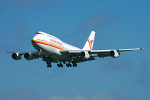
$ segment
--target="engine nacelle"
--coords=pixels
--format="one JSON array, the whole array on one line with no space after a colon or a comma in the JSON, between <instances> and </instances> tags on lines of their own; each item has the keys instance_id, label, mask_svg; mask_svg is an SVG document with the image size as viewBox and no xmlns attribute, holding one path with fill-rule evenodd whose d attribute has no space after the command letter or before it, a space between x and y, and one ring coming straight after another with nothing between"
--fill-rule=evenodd
<instances>
[{"instance_id":1,"label":"engine nacelle","mask_svg":"<svg viewBox=\"0 0 150 100\"><path fill-rule=\"evenodd\" d=\"M30 53L25 53L24 56L25 59L28 60L33 60L34 58L34 56Z\"/></svg>"},{"instance_id":2,"label":"engine nacelle","mask_svg":"<svg viewBox=\"0 0 150 100\"><path fill-rule=\"evenodd\" d=\"M111 51L110 52L110 56L114 58L120 57L119 56L120 54L116 51L118 50L113 50Z\"/></svg>"},{"instance_id":3,"label":"engine nacelle","mask_svg":"<svg viewBox=\"0 0 150 100\"><path fill-rule=\"evenodd\" d=\"M83 57L87 59L91 58L90 57L89 53L87 52L82 51L81 53L81 57Z\"/></svg>"},{"instance_id":4,"label":"engine nacelle","mask_svg":"<svg viewBox=\"0 0 150 100\"><path fill-rule=\"evenodd\" d=\"M18 53L13 53L12 56L13 59L16 60L20 60L21 59L21 55Z\"/></svg>"}]
</instances>

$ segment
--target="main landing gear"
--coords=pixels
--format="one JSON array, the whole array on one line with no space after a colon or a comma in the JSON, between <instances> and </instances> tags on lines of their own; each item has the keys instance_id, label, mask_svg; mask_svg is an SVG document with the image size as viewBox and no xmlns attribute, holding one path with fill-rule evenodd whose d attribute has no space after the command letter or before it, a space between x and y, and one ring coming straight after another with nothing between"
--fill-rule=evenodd
<instances>
[{"instance_id":1,"label":"main landing gear","mask_svg":"<svg viewBox=\"0 0 150 100\"><path fill-rule=\"evenodd\" d=\"M57 64L58 67L63 67L63 64Z\"/></svg>"},{"instance_id":2,"label":"main landing gear","mask_svg":"<svg viewBox=\"0 0 150 100\"><path fill-rule=\"evenodd\" d=\"M70 62L65 65L68 67L77 67L77 64L75 63L70 64ZM52 61L46 61L47 65L47 68L51 68L52 67L51 62ZM60 64L59 62L57 65L59 68L64 66L63 65L60 60Z\"/></svg>"},{"instance_id":3,"label":"main landing gear","mask_svg":"<svg viewBox=\"0 0 150 100\"><path fill-rule=\"evenodd\" d=\"M52 66L50 61L47 61L47 68L51 67L49 68L53 67Z\"/></svg>"},{"instance_id":4,"label":"main landing gear","mask_svg":"<svg viewBox=\"0 0 150 100\"><path fill-rule=\"evenodd\" d=\"M73 67L77 67L77 64L75 63L74 62Z\"/></svg>"},{"instance_id":5,"label":"main landing gear","mask_svg":"<svg viewBox=\"0 0 150 100\"><path fill-rule=\"evenodd\" d=\"M66 64L67 67L71 67L73 66L69 63L70 64Z\"/></svg>"},{"instance_id":6,"label":"main landing gear","mask_svg":"<svg viewBox=\"0 0 150 100\"><path fill-rule=\"evenodd\" d=\"M77 67L77 64L76 63L70 64L70 61L69 63L65 65L68 67L73 67L71 66L76 67Z\"/></svg>"},{"instance_id":7,"label":"main landing gear","mask_svg":"<svg viewBox=\"0 0 150 100\"><path fill-rule=\"evenodd\" d=\"M58 67L63 67L63 65L60 60L60 63L57 64Z\"/></svg>"}]
</instances>

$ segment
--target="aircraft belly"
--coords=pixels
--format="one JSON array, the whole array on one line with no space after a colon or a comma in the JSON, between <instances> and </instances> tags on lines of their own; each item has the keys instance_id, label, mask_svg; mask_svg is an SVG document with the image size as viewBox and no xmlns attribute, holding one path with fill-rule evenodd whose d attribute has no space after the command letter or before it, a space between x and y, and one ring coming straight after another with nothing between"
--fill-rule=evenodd
<instances>
[{"instance_id":1,"label":"aircraft belly","mask_svg":"<svg viewBox=\"0 0 150 100\"><path fill-rule=\"evenodd\" d=\"M42 44L39 44L40 50L43 52L41 53L46 53L47 55L51 54L49 55L54 54L61 55L58 49L53 47Z\"/></svg>"},{"instance_id":2,"label":"aircraft belly","mask_svg":"<svg viewBox=\"0 0 150 100\"><path fill-rule=\"evenodd\" d=\"M47 56L48 56L53 59L58 60L64 61L68 61L70 58L64 55L63 56L60 52L59 53L60 49L57 49L57 48L42 44L36 43L32 43L34 48L38 50L39 52L41 49L41 54Z\"/></svg>"}]
</instances>

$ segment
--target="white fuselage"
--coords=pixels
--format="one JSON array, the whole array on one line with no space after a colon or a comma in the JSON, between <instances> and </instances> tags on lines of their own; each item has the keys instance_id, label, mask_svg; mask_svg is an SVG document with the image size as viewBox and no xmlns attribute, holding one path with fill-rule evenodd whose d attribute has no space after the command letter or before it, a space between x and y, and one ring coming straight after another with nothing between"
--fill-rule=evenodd
<instances>
[{"instance_id":1,"label":"white fuselage","mask_svg":"<svg viewBox=\"0 0 150 100\"><path fill-rule=\"evenodd\" d=\"M67 60L70 59L65 56L61 55L60 50L82 50L74 46L72 46L68 44L63 42L59 39L53 36L43 32L37 32L39 33L35 33L37 34L33 37L32 42L33 47L39 51L44 55L46 56L50 56L55 59L59 60L61 59L65 59Z\"/></svg>"},{"instance_id":2,"label":"white fuselage","mask_svg":"<svg viewBox=\"0 0 150 100\"><path fill-rule=\"evenodd\" d=\"M124 49L103 50L93 50L93 45L94 41L95 33L96 32L92 31L87 40L83 48L81 49L80 49L76 47L63 42L59 39L54 36L51 35L43 32L37 32L35 36L33 37L32 42L33 47L39 51L27 52L9 52L7 53L12 53L12 58L15 60L20 60L22 55L24 55L24 58L27 60L31 60L35 59L42 58L43 61L46 61L48 69L50 67L52 67L51 62L57 63L58 68L59 67L63 67L62 61L65 65L66 62L66 66L69 67L74 66L72 67L77 67L77 63L79 63L87 61L95 60L95 57L109 57L115 58L119 57L120 53L121 52L125 51L142 50L143 48Z\"/></svg>"}]
</instances>

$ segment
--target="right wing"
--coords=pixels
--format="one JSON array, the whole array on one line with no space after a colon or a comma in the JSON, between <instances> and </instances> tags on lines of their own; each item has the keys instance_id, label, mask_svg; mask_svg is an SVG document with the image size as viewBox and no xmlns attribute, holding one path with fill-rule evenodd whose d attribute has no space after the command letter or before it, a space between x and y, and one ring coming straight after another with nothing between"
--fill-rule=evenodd
<instances>
[{"instance_id":1,"label":"right wing","mask_svg":"<svg viewBox=\"0 0 150 100\"><path fill-rule=\"evenodd\" d=\"M20 60L22 55L24 55L24 57L27 61L28 60L38 59L40 55L40 52L38 51L35 51L31 52L6 52L8 53L12 53L12 58L15 60Z\"/></svg>"},{"instance_id":2,"label":"right wing","mask_svg":"<svg viewBox=\"0 0 150 100\"><path fill-rule=\"evenodd\" d=\"M44 54L39 51L35 51L31 52L6 52L8 53L12 53L12 58L15 60L19 60L22 58L20 57L24 55L24 58L27 60L31 60L35 59L42 58L43 61L50 61L55 63L58 62L57 60L52 58L52 57L44 55Z\"/></svg>"}]
</instances>

